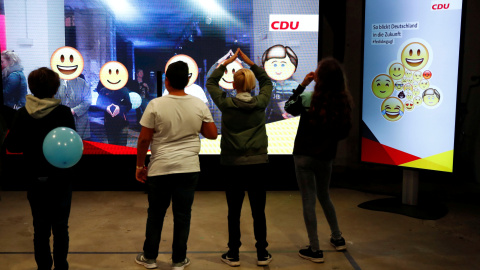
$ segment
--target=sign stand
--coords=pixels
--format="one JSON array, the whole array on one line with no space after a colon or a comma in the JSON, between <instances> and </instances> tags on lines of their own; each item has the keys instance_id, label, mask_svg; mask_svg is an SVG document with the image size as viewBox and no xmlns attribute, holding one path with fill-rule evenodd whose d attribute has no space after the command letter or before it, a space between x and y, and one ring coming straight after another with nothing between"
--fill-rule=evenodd
<instances>
[{"instance_id":1,"label":"sign stand","mask_svg":"<svg viewBox=\"0 0 480 270\"><path fill-rule=\"evenodd\" d=\"M415 170L403 169L403 187L402 198L387 198L370 201L359 204L358 207L365 209L395 213L415 218L429 220L436 220L442 218L448 213L448 209L445 205L431 201L425 201L419 202L418 198L419 184L419 172Z\"/></svg>"},{"instance_id":2,"label":"sign stand","mask_svg":"<svg viewBox=\"0 0 480 270\"><path fill-rule=\"evenodd\" d=\"M418 171L403 169L403 183L402 202L403 204L410 205L414 206L418 204Z\"/></svg>"}]
</instances>

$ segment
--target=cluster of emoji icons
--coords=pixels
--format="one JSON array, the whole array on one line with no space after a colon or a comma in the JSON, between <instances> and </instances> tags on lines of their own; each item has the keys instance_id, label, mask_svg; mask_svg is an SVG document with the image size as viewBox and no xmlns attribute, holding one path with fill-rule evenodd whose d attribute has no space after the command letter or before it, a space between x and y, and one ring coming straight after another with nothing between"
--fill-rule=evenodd
<instances>
[{"instance_id":1,"label":"cluster of emoji icons","mask_svg":"<svg viewBox=\"0 0 480 270\"><path fill-rule=\"evenodd\" d=\"M401 48L400 59L389 65L385 74L379 74L374 77L371 85L372 93L378 98L384 100L381 105L381 114L386 120L394 122L400 120L404 115L406 111L411 112L417 107L423 105L434 108L439 104L440 98L440 94L439 90L430 87L430 81L433 73L429 70L424 70L430 58L430 53L423 41L421 42L412 42Z\"/></svg>"},{"instance_id":2,"label":"cluster of emoji icons","mask_svg":"<svg viewBox=\"0 0 480 270\"><path fill-rule=\"evenodd\" d=\"M51 69L58 74L61 79L66 80L72 80L78 77L83 72L84 66L84 59L80 52L74 48L67 46L56 49L51 57L50 63L51 65ZM115 61L111 61L104 64L100 70L99 76L100 80L104 87L110 90L118 90L122 88L127 84L129 76L128 75L128 71L122 63Z\"/></svg>"}]
</instances>

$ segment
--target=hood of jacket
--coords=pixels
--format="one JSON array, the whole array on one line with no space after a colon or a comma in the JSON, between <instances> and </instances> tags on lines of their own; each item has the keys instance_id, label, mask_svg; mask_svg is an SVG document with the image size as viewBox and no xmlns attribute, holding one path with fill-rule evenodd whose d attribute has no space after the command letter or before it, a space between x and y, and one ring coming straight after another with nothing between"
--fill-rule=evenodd
<instances>
[{"instance_id":1,"label":"hood of jacket","mask_svg":"<svg viewBox=\"0 0 480 270\"><path fill-rule=\"evenodd\" d=\"M27 111L33 118L38 119L45 117L47 115L58 106L60 105L61 101L62 100L52 98L48 98L40 99L32 95L27 95L26 98L26 103L25 107Z\"/></svg>"},{"instance_id":2,"label":"hood of jacket","mask_svg":"<svg viewBox=\"0 0 480 270\"><path fill-rule=\"evenodd\" d=\"M257 104L257 100L250 95L252 94L245 92L241 92L243 93L237 93L236 97L232 99L233 103L239 108L246 110L251 110L255 108Z\"/></svg>"}]
</instances>

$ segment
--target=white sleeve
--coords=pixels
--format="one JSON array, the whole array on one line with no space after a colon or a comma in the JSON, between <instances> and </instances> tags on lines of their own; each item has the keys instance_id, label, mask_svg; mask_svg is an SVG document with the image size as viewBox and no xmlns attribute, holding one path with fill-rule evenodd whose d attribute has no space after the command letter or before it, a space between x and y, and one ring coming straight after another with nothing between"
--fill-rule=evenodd
<instances>
[{"instance_id":1,"label":"white sleeve","mask_svg":"<svg viewBox=\"0 0 480 270\"><path fill-rule=\"evenodd\" d=\"M155 121L154 106L154 102L152 102L153 100L149 102L144 112L140 121L140 124L145 127L148 128L152 128L152 130L155 126Z\"/></svg>"}]
</instances>

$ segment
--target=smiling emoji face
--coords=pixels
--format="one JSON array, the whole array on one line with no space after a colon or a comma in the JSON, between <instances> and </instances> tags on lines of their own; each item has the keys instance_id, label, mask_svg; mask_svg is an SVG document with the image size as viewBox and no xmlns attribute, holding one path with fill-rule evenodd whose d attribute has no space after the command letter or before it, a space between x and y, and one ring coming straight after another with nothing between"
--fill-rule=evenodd
<instances>
[{"instance_id":1,"label":"smiling emoji face","mask_svg":"<svg viewBox=\"0 0 480 270\"><path fill-rule=\"evenodd\" d=\"M412 101L409 101L405 102L405 109L408 111L413 111L414 107L414 102Z\"/></svg>"},{"instance_id":2,"label":"smiling emoji face","mask_svg":"<svg viewBox=\"0 0 480 270\"><path fill-rule=\"evenodd\" d=\"M430 88L423 92L423 101L425 105L430 106L434 106L438 104L440 100L440 94L436 89Z\"/></svg>"},{"instance_id":3,"label":"smiling emoji face","mask_svg":"<svg viewBox=\"0 0 480 270\"><path fill-rule=\"evenodd\" d=\"M403 88L403 83L400 81L396 81L394 85L395 85L395 88L399 91L401 91Z\"/></svg>"},{"instance_id":4,"label":"smiling emoji face","mask_svg":"<svg viewBox=\"0 0 480 270\"><path fill-rule=\"evenodd\" d=\"M104 64L100 70L99 77L100 75L100 80L104 87L110 90L119 90L125 86L129 78L127 69L122 63L115 61L111 61Z\"/></svg>"},{"instance_id":5,"label":"smiling emoji face","mask_svg":"<svg viewBox=\"0 0 480 270\"><path fill-rule=\"evenodd\" d=\"M383 99L388 97L393 93L394 89L394 82L391 77L385 74L382 74L378 75L373 79L371 87L372 87L373 94L377 97Z\"/></svg>"},{"instance_id":6,"label":"smiling emoji face","mask_svg":"<svg viewBox=\"0 0 480 270\"><path fill-rule=\"evenodd\" d=\"M406 46L402 51L401 56L402 63L404 66L406 68L413 71L417 71L423 68L427 63L429 59L429 53L425 45L421 43L417 42L412 42Z\"/></svg>"},{"instance_id":7,"label":"smiling emoji face","mask_svg":"<svg viewBox=\"0 0 480 270\"><path fill-rule=\"evenodd\" d=\"M385 99L381 106L381 111L384 118L389 121L397 121L403 117L405 108L401 100L395 97L390 97L386 99Z\"/></svg>"},{"instance_id":8,"label":"smiling emoji face","mask_svg":"<svg viewBox=\"0 0 480 270\"><path fill-rule=\"evenodd\" d=\"M59 48L52 54L50 62L52 70L58 74L60 78L66 80L70 80L74 79L80 75L83 71L84 65L84 61L82 56L79 51L71 47L65 46L60 48Z\"/></svg>"},{"instance_id":9,"label":"smiling emoji face","mask_svg":"<svg viewBox=\"0 0 480 270\"><path fill-rule=\"evenodd\" d=\"M279 81L283 81L288 79L295 73L296 69L295 65L291 62L289 57L287 56L284 58L272 58L265 62L264 67L267 74L271 79Z\"/></svg>"},{"instance_id":10,"label":"smiling emoji face","mask_svg":"<svg viewBox=\"0 0 480 270\"><path fill-rule=\"evenodd\" d=\"M400 80L405 74L405 69L402 64L398 63L395 63L391 65L389 69L389 74L393 80Z\"/></svg>"},{"instance_id":11,"label":"smiling emoji face","mask_svg":"<svg viewBox=\"0 0 480 270\"><path fill-rule=\"evenodd\" d=\"M240 62L236 61L234 61L229 64L226 67L224 74L220 80L219 83L220 86L225 89L234 89L233 85L234 77L234 73L239 70L243 68L243 67Z\"/></svg>"},{"instance_id":12,"label":"smiling emoji face","mask_svg":"<svg viewBox=\"0 0 480 270\"><path fill-rule=\"evenodd\" d=\"M165 72L167 70L169 65L173 63L178 61L182 61L186 63L188 65L189 71L189 81L186 87L190 86L191 85L197 80L198 76L198 67L194 59L187 55L181 54L172 57L167 63L165 68Z\"/></svg>"}]
</instances>

